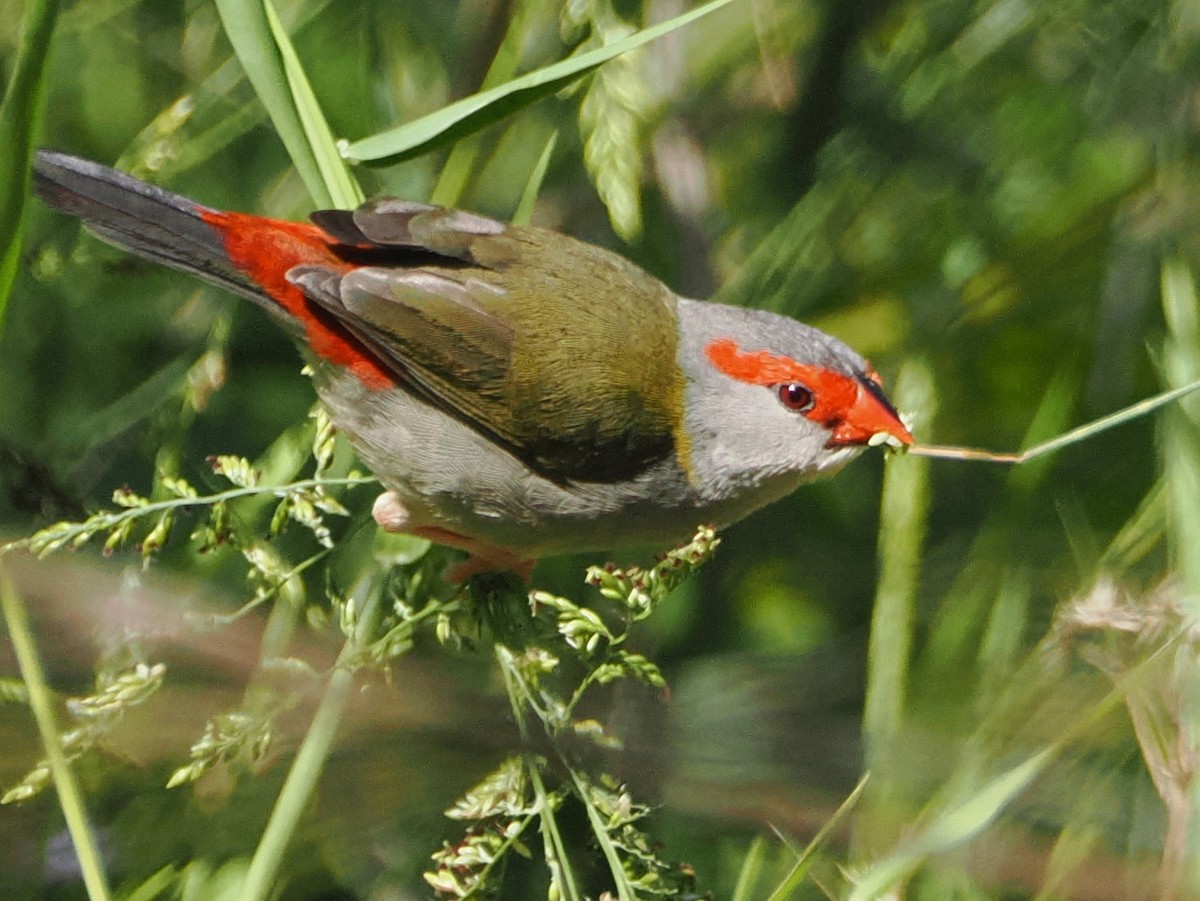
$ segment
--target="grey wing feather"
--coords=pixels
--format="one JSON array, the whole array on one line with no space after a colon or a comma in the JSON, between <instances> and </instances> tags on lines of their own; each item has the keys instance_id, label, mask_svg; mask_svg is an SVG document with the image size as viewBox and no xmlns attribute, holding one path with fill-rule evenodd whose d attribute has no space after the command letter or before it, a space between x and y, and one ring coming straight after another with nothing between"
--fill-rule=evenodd
<instances>
[{"instance_id":1,"label":"grey wing feather","mask_svg":"<svg viewBox=\"0 0 1200 901\"><path fill-rule=\"evenodd\" d=\"M342 275L322 266L301 266L289 271L288 280L300 287L310 299L327 310L409 382L415 381L425 395L436 399L494 431L487 415L488 403L499 401L505 390L513 336L511 328L472 299L471 286L435 272L420 269L404 270L363 267Z\"/></svg>"},{"instance_id":2,"label":"grey wing feather","mask_svg":"<svg viewBox=\"0 0 1200 901\"><path fill-rule=\"evenodd\" d=\"M326 267L317 265L295 266L286 273L288 281L300 288L305 295L327 309L341 305L340 292L340 275Z\"/></svg>"},{"instance_id":3,"label":"grey wing feather","mask_svg":"<svg viewBox=\"0 0 1200 901\"><path fill-rule=\"evenodd\" d=\"M368 325L385 340L393 339L419 355L428 343L436 341L450 357L459 358L465 353L506 362L514 336L511 327L482 307L471 295L471 285L432 271L419 269L401 271L364 267L352 271L340 280L340 298L347 313ZM461 360L462 364L470 364L470 360Z\"/></svg>"}]
</instances>

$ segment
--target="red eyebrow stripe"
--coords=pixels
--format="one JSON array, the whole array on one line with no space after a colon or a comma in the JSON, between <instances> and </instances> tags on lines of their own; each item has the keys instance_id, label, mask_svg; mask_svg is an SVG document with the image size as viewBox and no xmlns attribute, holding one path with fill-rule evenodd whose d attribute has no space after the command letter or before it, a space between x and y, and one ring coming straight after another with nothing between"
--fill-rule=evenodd
<instances>
[{"instance_id":1,"label":"red eyebrow stripe","mask_svg":"<svg viewBox=\"0 0 1200 901\"><path fill-rule=\"evenodd\" d=\"M852 379L821 366L809 366L784 355L771 353L767 350L742 350L732 338L718 338L708 343L704 350L709 362L730 378L753 385L777 385L787 382L803 382L812 388L830 378L843 379L852 383Z\"/></svg>"},{"instance_id":2,"label":"red eyebrow stripe","mask_svg":"<svg viewBox=\"0 0 1200 901\"><path fill-rule=\"evenodd\" d=\"M733 339L724 338L711 341L705 348L706 357L720 371L736 380L752 384L767 385L799 381L811 382L822 374L834 374L823 368L801 364L789 357L765 351L743 352Z\"/></svg>"},{"instance_id":3,"label":"red eyebrow stripe","mask_svg":"<svg viewBox=\"0 0 1200 901\"><path fill-rule=\"evenodd\" d=\"M743 352L733 339L723 338L712 341L705 346L705 354L714 367L731 378L745 383L766 386L796 382L800 382L814 392L814 407L805 414L811 420L827 424L838 422L852 407L859 393L859 385L855 379L824 367L802 364L789 357L765 351Z\"/></svg>"}]
</instances>

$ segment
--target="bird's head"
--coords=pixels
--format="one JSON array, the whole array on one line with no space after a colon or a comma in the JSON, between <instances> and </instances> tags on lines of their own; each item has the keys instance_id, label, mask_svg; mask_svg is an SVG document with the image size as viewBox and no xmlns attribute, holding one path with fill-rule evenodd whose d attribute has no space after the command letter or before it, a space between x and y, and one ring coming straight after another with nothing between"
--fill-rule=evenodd
<instances>
[{"instance_id":1,"label":"bird's head","mask_svg":"<svg viewBox=\"0 0 1200 901\"><path fill-rule=\"evenodd\" d=\"M777 314L685 300L680 315L683 337L679 353L688 378L685 424L691 466L696 477L719 491L735 491L775 481L780 495L805 479L834 472L869 445L907 446L913 437L883 391L881 379L864 359L840 341L814 328Z\"/></svg>"}]
</instances>

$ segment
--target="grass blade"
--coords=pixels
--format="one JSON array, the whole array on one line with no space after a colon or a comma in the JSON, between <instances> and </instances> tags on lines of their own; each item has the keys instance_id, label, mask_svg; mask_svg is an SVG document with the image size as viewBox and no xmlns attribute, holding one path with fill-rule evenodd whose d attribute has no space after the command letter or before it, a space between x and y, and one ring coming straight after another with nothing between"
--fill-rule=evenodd
<instances>
[{"instance_id":1,"label":"grass blade","mask_svg":"<svg viewBox=\"0 0 1200 901\"><path fill-rule=\"evenodd\" d=\"M303 813L309 802L333 745L342 715L352 695L356 679L356 668L350 664L371 639L378 623L382 586L369 578L360 583L357 600L363 605L354 632L347 639L330 676L325 692L293 762L247 871L240 895L241 901L263 901L274 894L280 866Z\"/></svg>"},{"instance_id":2,"label":"grass blade","mask_svg":"<svg viewBox=\"0 0 1200 901\"><path fill-rule=\"evenodd\" d=\"M798 856L792 868L777 888L768 896L767 901L785 901L803 883L815 859L815 853L841 824L857 804L869 782L870 776L864 775L854 789Z\"/></svg>"},{"instance_id":3,"label":"grass blade","mask_svg":"<svg viewBox=\"0 0 1200 901\"><path fill-rule=\"evenodd\" d=\"M160 110L128 144L114 166L142 178L152 177L159 183L170 183L182 173L198 167L258 126L267 118L267 111L260 100L253 98L245 102L234 101L235 92L246 79L246 73L236 56L231 55L182 95ZM301 34L321 15L333 0L311 0L301 8L285 10L282 21L292 34ZM67 18L78 29L78 13L83 7L76 6ZM161 154L162 141L170 141L171 153ZM155 157L155 167L152 171L145 163L151 157ZM182 133L185 125L189 129L185 140Z\"/></svg>"},{"instance_id":4,"label":"grass blade","mask_svg":"<svg viewBox=\"0 0 1200 901\"><path fill-rule=\"evenodd\" d=\"M989 781L971 795L943 808L913 839L868 869L857 882L849 901L869 901L886 895L913 873L930 854L956 847L971 840L990 824L1001 811L1040 774L1059 750L1056 746L1041 751Z\"/></svg>"},{"instance_id":5,"label":"grass blade","mask_svg":"<svg viewBox=\"0 0 1200 901\"><path fill-rule=\"evenodd\" d=\"M1021 452L995 452L981 449L935 445L914 445L905 451L914 455L945 459L972 460L1015 464L1027 462L1081 442L1095 435L1148 414L1200 389L1200 378L1169 390L1165 391L1031 447Z\"/></svg>"},{"instance_id":6,"label":"grass blade","mask_svg":"<svg viewBox=\"0 0 1200 901\"><path fill-rule=\"evenodd\" d=\"M115 439L162 408L165 398L169 398L183 382L196 359L181 357L164 366L141 384L102 409L71 423L72 431L59 439L63 454L70 459L79 460L90 451Z\"/></svg>"},{"instance_id":7,"label":"grass blade","mask_svg":"<svg viewBox=\"0 0 1200 901\"><path fill-rule=\"evenodd\" d=\"M1176 705L1165 730L1162 726L1163 692L1146 692L1147 697L1131 697L1130 709L1148 767L1157 774L1155 781L1166 807L1167 825L1160 875L1164 896L1195 897L1200 887L1200 870L1195 851L1200 828L1200 792L1194 779L1197 720L1193 694L1198 666L1194 652L1171 661L1167 693L1168 704ZM1162 449L1168 512L1166 533L1173 567L1182 583L1182 607L1185 621L1195 624L1200 604L1200 468L1200 405L1184 403L1164 417ZM1162 264L1161 281L1162 304L1170 334L1164 344L1163 365L1168 384L1177 384L1200 376L1200 303L1193 274L1184 260L1170 257ZM1156 755L1152 747L1166 735L1175 738Z\"/></svg>"},{"instance_id":8,"label":"grass blade","mask_svg":"<svg viewBox=\"0 0 1200 901\"><path fill-rule=\"evenodd\" d=\"M912 642L913 608L918 582L921 549L929 500L927 461L898 458L889 461L882 490L879 548L881 570L875 600L868 657L868 688L863 729L871 739L886 744L898 730L905 702L906 670ZM903 408L921 410L926 417L933 418L936 402L931 374L924 363L914 361L907 364L897 381L896 397ZM873 763L869 754L866 768L873 769Z\"/></svg>"},{"instance_id":9,"label":"grass blade","mask_svg":"<svg viewBox=\"0 0 1200 901\"><path fill-rule=\"evenodd\" d=\"M477 137L456 142L443 166L437 183L429 199L430 203L450 207L457 206L460 202L470 174L474 171L480 148ZM511 17L508 27L482 82L481 89L485 91L512 79L521 60L521 46L527 31L527 16L533 7L532 3L522 2Z\"/></svg>"},{"instance_id":10,"label":"grass blade","mask_svg":"<svg viewBox=\"0 0 1200 901\"><path fill-rule=\"evenodd\" d=\"M520 200L512 218L513 224L526 225L530 222L535 202L539 193L557 142L558 134L557 129L547 141L525 187Z\"/></svg>"},{"instance_id":11,"label":"grass blade","mask_svg":"<svg viewBox=\"0 0 1200 901\"><path fill-rule=\"evenodd\" d=\"M1068 748L1096 728L1124 704L1145 674L1176 652L1182 632L1177 631L1135 667L1115 678L1113 688L1086 709L1079 711L1054 739L1018 763L983 781L976 781L974 772L966 779L951 777L946 794L928 805L918 821L910 826L905 837L889 852L862 871L850 896L851 901L865 901L887 895L913 874L930 856L950 852L974 840ZM996 726L985 722L968 741L968 745L978 742L984 731ZM1016 683L1013 690L1028 691L1030 686Z\"/></svg>"},{"instance_id":12,"label":"grass blade","mask_svg":"<svg viewBox=\"0 0 1200 901\"><path fill-rule=\"evenodd\" d=\"M54 784L78 861L88 896L93 901L106 901L110 896L95 835L90 826L78 783L65 755L55 718L49 689L46 682L24 605L4 570L0 568L0 608L13 645L20 672L29 693L29 701L53 778Z\"/></svg>"},{"instance_id":13,"label":"grass blade","mask_svg":"<svg viewBox=\"0 0 1200 901\"><path fill-rule=\"evenodd\" d=\"M637 32L624 39L526 74L497 87L482 91L451 104L431 114L352 143L344 151L344 156L355 161L371 161L412 156L478 131L490 124L568 85L614 57L654 40L730 4L734 0L712 0L700 7L656 25Z\"/></svg>"},{"instance_id":14,"label":"grass blade","mask_svg":"<svg viewBox=\"0 0 1200 901\"><path fill-rule=\"evenodd\" d=\"M281 56L288 85L309 147L313 154L324 185L331 195L334 205L347 209L355 207L365 199L363 193L337 149L336 142L289 37L269 0L263 0L273 39Z\"/></svg>"},{"instance_id":15,"label":"grass blade","mask_svg":"<svg viewBox=\"0 0 1200 901\"><path fill-rule=\"evenodd\" d=\"M342 176L330 164L331 157L338 155L330 132L292 47L267 0L216 0L216 6L228 39L316 205L324 207L353 205L361 196L346 171Z\"/></svg>"},{"instance_id":16,"label":"grass blade","mask_svg":"<svg viewBox=\"0 0 1200 901\"><path fill-rule=\"evenodd\" d=\"M1175 563L1182 577L1187 597L1200 598L1200 489L1200 438L1197 427L1197 408L1182 407L1166 419L1164 431L1164 464L1168 498L1168 535ZM1163 263L1161 278L1162 302L1170 333L1164 348L1163 364L1169 384L1196 378L1200 370L1200 305L1192 275L1185 263L1176 258ZM1196 383L1190 382L1170 393L1176 393Z\"/></svg>"},{"instance_id":17,"label":"grass blade","mask_svg":"<svg viewBox=\"0 0 1200 901\"><path fill-rule=\"evenodd\" d=\"M929 504L929 461L902 457L888 461L882 493L879 541L880 572L869 635L867 688L863 726L867 770L875 776L855 842L867 848L889 845L899 824L892 824L886 811L898 809L889 799L895 789L896 775L889 753L900 733L907 702L921 556ZM896 397L902 408L919 410L931 420L937 406L932 376L925 362L910 361L897 379Z\"/></svg>"},{"instance_id":18,"label":"grass blade","mask_svg":"<svg viewBox=\"0 0 1200 901\"><path fill-rule=\"evenodd\" d=\"M584 804L593 837L599 846L609 866L609 873L616 887L618 901L636 901L638 894L625 872L618 852L608 831L609 826L592 801L589 787L578 771L572 768L570 773L578 796Z\"/></svg>"},{"instance_id":19,"label":"grass blade","mask_svg":"<svg viewBox=\"0 0 1200 901\"><path fill-rule=\"evenodd\" d=\"M751 901L753 887L757 882L760 875L765 857L767 846L766 839L761 835L757 835L752 841L748 848L730 901Z\"/></svg>"},{"instance_id":20,"label":"grass blade","mask_svg":"<svg viewBox=\"0 0 1200 901\"><path fill-rule=\"evenodd\" d=\"M58 12L58 0L31 0L26 6L22 40L12 78L0 109L0 171L8 176L0 182L0 239L0 330L2 330L7 303L19 263L31 163L43 102L45 65Z\"/></svg>"}]
</instances>

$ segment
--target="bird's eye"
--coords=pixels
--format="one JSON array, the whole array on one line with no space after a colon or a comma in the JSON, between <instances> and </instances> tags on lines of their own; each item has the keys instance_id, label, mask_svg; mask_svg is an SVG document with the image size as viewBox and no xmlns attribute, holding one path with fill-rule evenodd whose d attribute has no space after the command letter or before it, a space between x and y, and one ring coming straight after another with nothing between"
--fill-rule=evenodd
<instances>
[{"instance_id":1,"label":"bird's eye","mask_svg":"<svg viewBox=\"0 0 1200 901\"><path fill-rule=\"evenodd\" d=\"M801 413L806 412L813 407L814 399L811 391L802 384L795 382L781 384L777 386L777 394L780 401L786 408L792 411Z\"/></svg>"}]
</instances>

